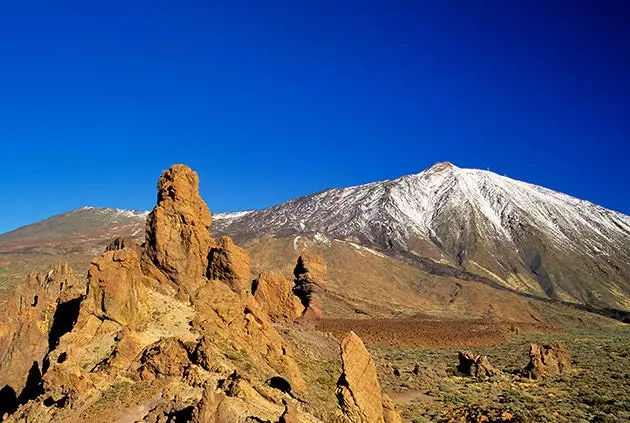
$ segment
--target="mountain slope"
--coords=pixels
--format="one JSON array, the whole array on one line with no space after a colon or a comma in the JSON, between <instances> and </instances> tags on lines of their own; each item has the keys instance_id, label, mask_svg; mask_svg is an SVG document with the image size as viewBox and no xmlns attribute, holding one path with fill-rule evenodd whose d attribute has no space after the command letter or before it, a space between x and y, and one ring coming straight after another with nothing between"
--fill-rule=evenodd
<instances>
[{"instance_id":1,"label":"mountain slope","mask_svg":"<svg viewBox=\"0 0 630 423\"><path fill-rule=\"evenodd\" d=\"M87 206L57 215L42 221L22 227L10 232L0 235L0 251L19 250L19 249L53 247L61 245L79 244L86 242L108 242L115 236L144 236L144 225L148 212L94 207Z\"/></svg>"},{"instance_id":2,"label":"mountain slope","mask_svg":"<svg viewBox=\"0 0 630 423\"><path fill-rule=\"evenodd\" d=\"M144 238L145 221L148 212L142 212L110 208L82 207L0 235L0 304L2 301L3 291L9 292L13 286L23 281L26 275L32 271L44 271L60 261L69 263L75 270L80 279L85 277L91 257L100 254L108 243L117 236L125 236L135 238L139 240Z\"/></svg>"},{"instance_id":3,"label":"mountain slope","mask_svg":"<svg viewBox=\"0 0 630 423\"><path fill-rule=\"evenodd\" d=\"M482 277L507 288L543 297L597 306L630 310L630 217L548 189L503 177L487 171L458 168L448 163L440 163L418 174L347 188L333 189L297 199L263 210L215 216L214 232L228 233L242 239L256 237L262 234L281 236L320 233L332 238L353 241L414 262L433 272Z\"/></svg>"}]
</instances>

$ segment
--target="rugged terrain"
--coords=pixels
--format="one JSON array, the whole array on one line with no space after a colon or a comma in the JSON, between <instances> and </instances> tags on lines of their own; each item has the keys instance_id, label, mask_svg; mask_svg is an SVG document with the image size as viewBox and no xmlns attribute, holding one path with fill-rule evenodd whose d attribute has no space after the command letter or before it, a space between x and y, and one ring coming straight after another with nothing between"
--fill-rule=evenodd
<instances>
[{"instance_id":1,"label":"rugged terrain","mask_svg":"<svg viewBox=\"0 0 630 423\"><path fill-rule=\"evenodd\" d=\"M278 237L307 235L351 242L403 260L430 273L482 280L516 291L541 297L590 305L594 307L630 310L630 217L548 189L510 179L487 171L459 168L449 163L439 163L419 174L347 188L333 189L293 200L264 210L222 215L218 216L215 227L216 233L229 233L241 242L269 235Z\"/></svg>"},{"instance_id":2,"label":"rugged terrain","mask_svg":"<svg viewBox=\"0 0 630 423\"><path fill-rule=\"evenodd\" d=\"M108 243L117 236L124 236L140 241L144 239L145 222L148 212L142 212L107 208L83 207L0 235L0 298L23 280L30 271L45 271L60 261L69 263L75 270L79 278L85 278L91 257L100 254Z\"/></svg>"},{"instance_id":3,"label":"rugged terrain","mask_svg":"<svg viewBox=\"0 0 630 423\"><path fill-rule=\"evenodd\" d=\"M199 195L196 174L180 164L164 172L159 181L157 204L151 213L92 208L79 209L0 236L0 277L6 289L0 324L0 417L8 421L301 422L497 421L623 421L630 418L628 404L610 394L615 389L627 389L630 364L626 353L627 326L605 316L614 308L623 319L626 281L627 217L577 201L577 209L596 210L599 216L563 217L564 221L588 220L610 239L597 239L622 277L591 287L599 303L577 295L571 284L546 268L556 294L548 292L521 255L505 255L503 250L524 248L523 237L536 238L551 231L516 230L499 245L486 243L495 235L476 211L477 195L457 204L471 213L460 223L476 240L450 253L445 240L462 232L439 232L440 213L449 213L451 200L435 203L413 191L404 200L425 211L424 230L416 215L401 205L400 187L434 179L433 192L456 197L469 172L443 163L420 174L354 188L328 191L258 212L213 216ZM531 371L533 351L553 351L544 345L560 342L559 350L571 359L571 370L530 380L544 370ZM477 263L489 270L499 259L512 260L516 275L528 271L532 284L513 286L506 274L478 272ZM492 369L492 376L462 375L456 359L461 348L474 350L461 353ZM525 220L525 210L514 211L524 194L505 188L504 213ZM563 262L556 245L546 238L544 263L562 262L559 270L578 265ZM558 211L571 198L528 185L533 192L559 198L545 207ZM347 213L359 216L340 225L319 223L335 212L340 220ZM576 241L570 257L599 264L600 256L582 257L583 249ZM387 238L377 230L385 224L390 230ZM538 342L544 346L529 349L529 342ZM25 273L28 266L41 272ZM72 264L49 266L58 261Z\"/></svg>"}]
</instances>

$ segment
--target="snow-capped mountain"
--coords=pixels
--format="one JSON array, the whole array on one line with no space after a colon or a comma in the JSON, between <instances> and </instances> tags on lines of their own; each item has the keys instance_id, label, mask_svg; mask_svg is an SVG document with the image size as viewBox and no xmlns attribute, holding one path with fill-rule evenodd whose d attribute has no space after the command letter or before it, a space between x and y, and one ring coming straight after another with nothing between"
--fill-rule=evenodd
<instances>
[{"instance_id":1,"label":"snow-capped mountain","mask_svg":"<svg viewBox=\"0 0 630 423\"><path fill-rule=\"evenodd\" d=\"M293 200L264 210L215 215L213 232L243 237L265 235L286 236L320 233L332 238L358 242L389 254L406 257L440 272L458 271L482 277L511 289L551 298L584 303L596 306L630 309L630 217L542 187L510 179L488 171L459 168L449 163L439 163L421 173L353 187L333 189Z\"/></svg>"}]
</instances>

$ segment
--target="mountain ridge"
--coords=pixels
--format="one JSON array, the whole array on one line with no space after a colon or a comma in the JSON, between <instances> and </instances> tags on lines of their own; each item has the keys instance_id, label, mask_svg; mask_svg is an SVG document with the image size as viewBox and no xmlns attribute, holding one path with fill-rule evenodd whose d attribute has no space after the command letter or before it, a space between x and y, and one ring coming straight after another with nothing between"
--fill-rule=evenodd
<instances>
[{"instance_id":1,"label":"mountain ridge","mask_svg":"<svg viewBox=\"0 0 630 423\"><path fill-rule=\"evenodd\" d=\"M379 253L398 258L435 274L446 274L464 279L484 280L514 291L536 296L597 307L630 310L630 255L628 244L630 237L630 216L542 187L478 169L463 169L445 161L416 174L344 188L334 188L294 199L265 209L213 214L213 233L217 235L229 234L239 241L256 241L265 235L296 238L302 235L322 236L358 244ZM114 236L142 236L146 212L92 207L88 206L0 235L0 252L27 248L48 251L58 245L78 247L81 243L90 242L100 247ZM80 225L75 222L76 218L85 219Z\"/></svg>"}]
</instances>

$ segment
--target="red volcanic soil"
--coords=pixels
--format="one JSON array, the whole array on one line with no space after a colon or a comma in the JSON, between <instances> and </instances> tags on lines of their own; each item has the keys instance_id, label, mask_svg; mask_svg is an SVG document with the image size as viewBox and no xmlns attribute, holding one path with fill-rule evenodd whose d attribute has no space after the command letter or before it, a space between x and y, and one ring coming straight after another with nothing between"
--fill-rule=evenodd
<instances>
[{"instance_id":1,"label":"red volcanic soil","mask_svg":"<svg viewBox=\"0 0 630 423\"><path fill-rule=\"evenodd\" d=\"M317 323L317 329L324 332L328 332L337 338L341 337L347 332L352 330L367 344L371 346L392 347L451 348L493 345L503 343L520 331L551 332L551 328L542 325L484 320L437 320L421 317L402 319L323 319Z\"/></svg>"}]
</instances>

